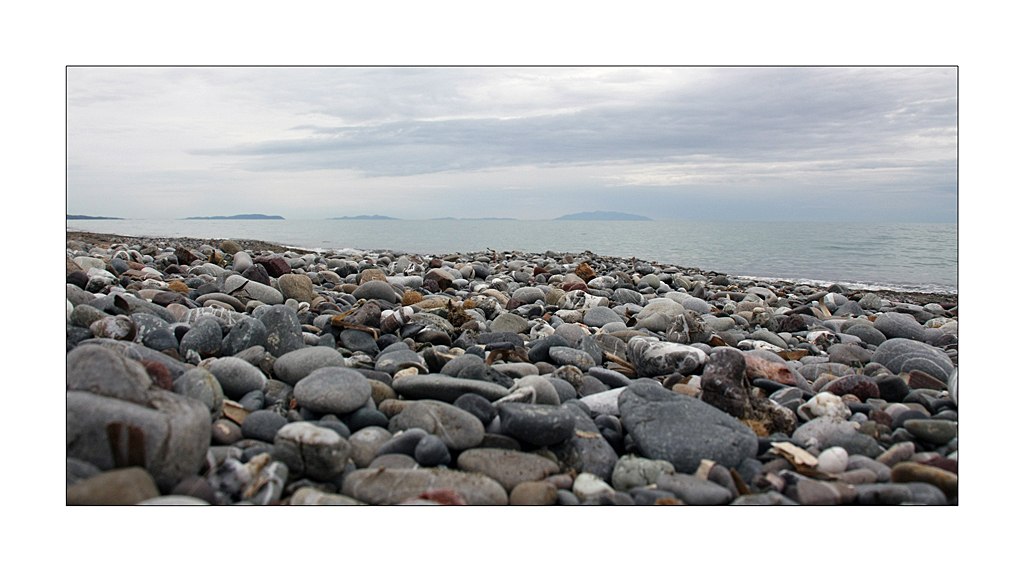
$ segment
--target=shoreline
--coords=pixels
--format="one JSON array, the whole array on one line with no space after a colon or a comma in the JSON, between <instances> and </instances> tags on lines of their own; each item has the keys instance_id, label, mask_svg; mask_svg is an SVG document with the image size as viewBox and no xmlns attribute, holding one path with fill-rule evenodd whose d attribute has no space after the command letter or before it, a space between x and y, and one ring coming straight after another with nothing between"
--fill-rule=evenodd
<instances>
[{"instance_id":1,"label":"shoreline","mask_svg":"<svg viewBox=\"0 0 1024 572\"><path fill-rule=\"evenodd\" d=\"M683 270L713 275L721 275L739 279L776 285L791 286L807 285L816 288L827 289L830 284L844 284L844 288L851 294L871 293L894 301L919 305L923 306L930 303L947 304L958 304L958 293L930 292L895 290L884 288L855 288L846 286L844 281L810 280L792 280L731 275L707 269L678 267ZM194 249L204 244L214 246L229 238L166 237L136 236L66 230L66 240L75 240L91 244L111 243L111 244L142 240L178 244ZM331 249L310 249L273 243L254 239L232 239L245 249L268 250L277 253L291 251L300 254L321 254ZM464 253L436 253L417 252L409 254L437 256ZM392 251L394 249L353 249L368 252ZM606 256L598 253L588 253L603 258L628 260L621 257ZM522 252L527 255L539 253ZM657 264L661 266L674 266L672 265Z\"/></svg>"}]
</instances>

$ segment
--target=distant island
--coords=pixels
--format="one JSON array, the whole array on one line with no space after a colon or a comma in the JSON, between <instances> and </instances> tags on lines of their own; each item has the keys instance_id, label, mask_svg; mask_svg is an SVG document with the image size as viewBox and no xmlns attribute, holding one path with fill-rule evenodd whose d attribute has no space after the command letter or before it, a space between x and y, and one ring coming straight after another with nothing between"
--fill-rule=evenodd
<instances>
[{"instance_id":1,"label":"distant island","mask_svg":"<svg viewBox=\"0 0 1024 572\"><path fill-rule=\"evenodd\" d=\"M239 214L241 215L225 216L197 217L187 217L181 220L284 220L284 217L276 215L250 214Z\"/></svg>"},{"instance_id":2,"label":"distant island","mask_svg":"<svg viewBox=\"0 0 1024 572\"><path fill-rule=\"evenodd\" d=\"M67 220L124 220L123 218L117 217L104 217L100 216L80 215L75 215L67 214Z\"/></svg>"},{"instance_id":3,"label":"distant island","mask_svg":"<svg viewBox=\"0 0 1024 572\"><path fill-rule=\"evenodd\" d=\"M441 217L439 218L433 218L428 220L453 220L464 221L505 220L517 220L519 219L504 217L492 217L470 218Z\"/></svg>"},{"instance_id":4,"label":"distant island","mask_svg":"<svg viewBox=\"0 0 1024 572\"><path fill-rule=\"evenodd\" d=\"M359 215L357 216L348 216L328 218L327 220L402 220L397 218L380 215Z\"/></svg>"},{"instance_id":5,"label":"distant island","mask_svg":"<svg viewBox=\"0 0 1024 572\"><path fill-rule=\"evenodd\" d=\"M653 219L643 216L617 212L596 211L592 212L587 212L564 215L553 220L588 221L652 221Z\"/></svg>"}]
</instances>

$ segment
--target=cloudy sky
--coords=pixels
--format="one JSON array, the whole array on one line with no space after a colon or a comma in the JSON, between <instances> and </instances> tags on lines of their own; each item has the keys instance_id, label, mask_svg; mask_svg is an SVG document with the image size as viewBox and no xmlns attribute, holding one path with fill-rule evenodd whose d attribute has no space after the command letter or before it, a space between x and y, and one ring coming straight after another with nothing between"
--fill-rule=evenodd
<instances>
[{"instance_id":1,"label":"cloudy sky","mask_svg":"<svg viewBox=\"0 0 1024 572\"><path fill-rule=\"evenodd\" d=\"M621 211L660 219L956 222L957 218L957 73L955 68L708 68L704 67L466 68L113 68L72 67L67 69L67 213L154 219L261 213L301 220L372 213L417 220L444 216L548 219L580 211Z\"/></svg>"}]
</instances>

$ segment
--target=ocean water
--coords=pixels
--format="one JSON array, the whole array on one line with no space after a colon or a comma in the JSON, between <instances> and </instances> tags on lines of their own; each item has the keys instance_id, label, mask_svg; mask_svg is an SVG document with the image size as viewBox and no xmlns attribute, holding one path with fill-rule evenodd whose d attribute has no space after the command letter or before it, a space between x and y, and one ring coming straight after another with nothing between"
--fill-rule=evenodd
<instances>
[{"instance_id":1,"label":"ocean water","mask_svg":"<svg viewBox=\"0 0 1024 572\"><path fill-rule=\"evenodd\" d=\"M956 223L703 222L675 221L438 221L402 220L377 221L329 220L82 220L67 222L67 229L134 236L253 239L312 250L356 249L365 250L393 250L423 254L441 254L487 250L535 252L555 251L626 257L746 277L817 283L840 283L856 288L957 293L958 234Z\"/></svg>"}]
</instances>

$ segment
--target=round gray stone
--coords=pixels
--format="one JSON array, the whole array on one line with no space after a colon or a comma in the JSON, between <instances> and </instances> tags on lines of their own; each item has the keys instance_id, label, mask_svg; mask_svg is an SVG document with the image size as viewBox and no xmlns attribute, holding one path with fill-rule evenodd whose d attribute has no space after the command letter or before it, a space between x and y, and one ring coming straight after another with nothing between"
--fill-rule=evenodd
<instances>
[{"instance_id":1,"label":"round gray stone","mask_svg":"<svg viewBox=\"0 0 1024 572\"><path fill-rule=\"evenodd\" d=\"M898 338L903 338L920 341L925 341L925 329L912 315L895 312L885 312L877 316L873 323L874 328L878 330L889 339Z\"/></svg>"},{"instance_id":2,"label":"round gray stone","mask_svg":"<svg viewBox=\"0 0 1024 572\"><path fill-rule=\"evenodd\" d=\"M207 366L209 370L217 379L225 395L232 400L238 400L248 393L254 391L264 391L267 386L267 379L261 370L250 363L235 357L225 357L214 360Z\"/></svg>"},{"instance_id":3,"label":"round gray stone","mask_svg":"<svg viewBox=\"0 0 1024 572\"><path fill-rule=\"evenodd\" d=\"M624 322L621 316L609 307L600 306L588 309L584 315L583 323L588 326L595 327L601 327L612 322Z\"/></svg>"},{"instance_id":4,"label":"round gray stone","mask_svg":"<svg viewBox=\"0 0 1024 572\"><path fill-rule=\"evenodd\" d=\"M344 357L335 349L323 346L314 346L295 350L281 356L274 363L274 375L285 382L293 385L313 372L323 367L343 367L346 363Z\"/></svg>"},{"instance_id":5,"label":"round gray stone","mask_svg":"<svg viewBox=\"0 0 1024 572\"><path fill-rule=\"evenodd\" d=\"M340 415L350 413L364 406L371 397L372 389L368 380L355 369L343 367L323 367L316 370L303 378L295 385L294 396L299 405L317 413L329 413Z\"/></svg>"},{"instance_id":6,"label":"round gray stone","mask_svg":"<svg viewBox=\"0 0 1024 572\"><path fill-rule=\"evenodd\" d=\"M398 297L394 290L386 281L378 280L370 280L357 287L352 295L357 299L377 299L386 301L392 303L398 302Z\"/></svg>"},{"instance_id":7,"label":"round gray stone","mask_svg":"<svg viewBox=\"0 0 1024 572\"><path fill-rule=\"evenodd\" d=\"M273 443L277 432L288 423L286 419L274 411L268 410L260 410L248 414L241 425L242 435L249 439L254 439L270 443Z\"/></svg>"},{"instance_id":8,"label":"round gray stone","mask_svg":"<svg viewBox=\"0 0 1024 572\"><path fill-rule=\"evenodd\" d=\"M449 449L462 450L475 447L483 441L485 431L482 422L473 414L446 403L430 400L420 400L405 406L400 413L390 420L388 429L393 433L402 430L418 427L441 438Z\"/></svg>"}]
</instances>

